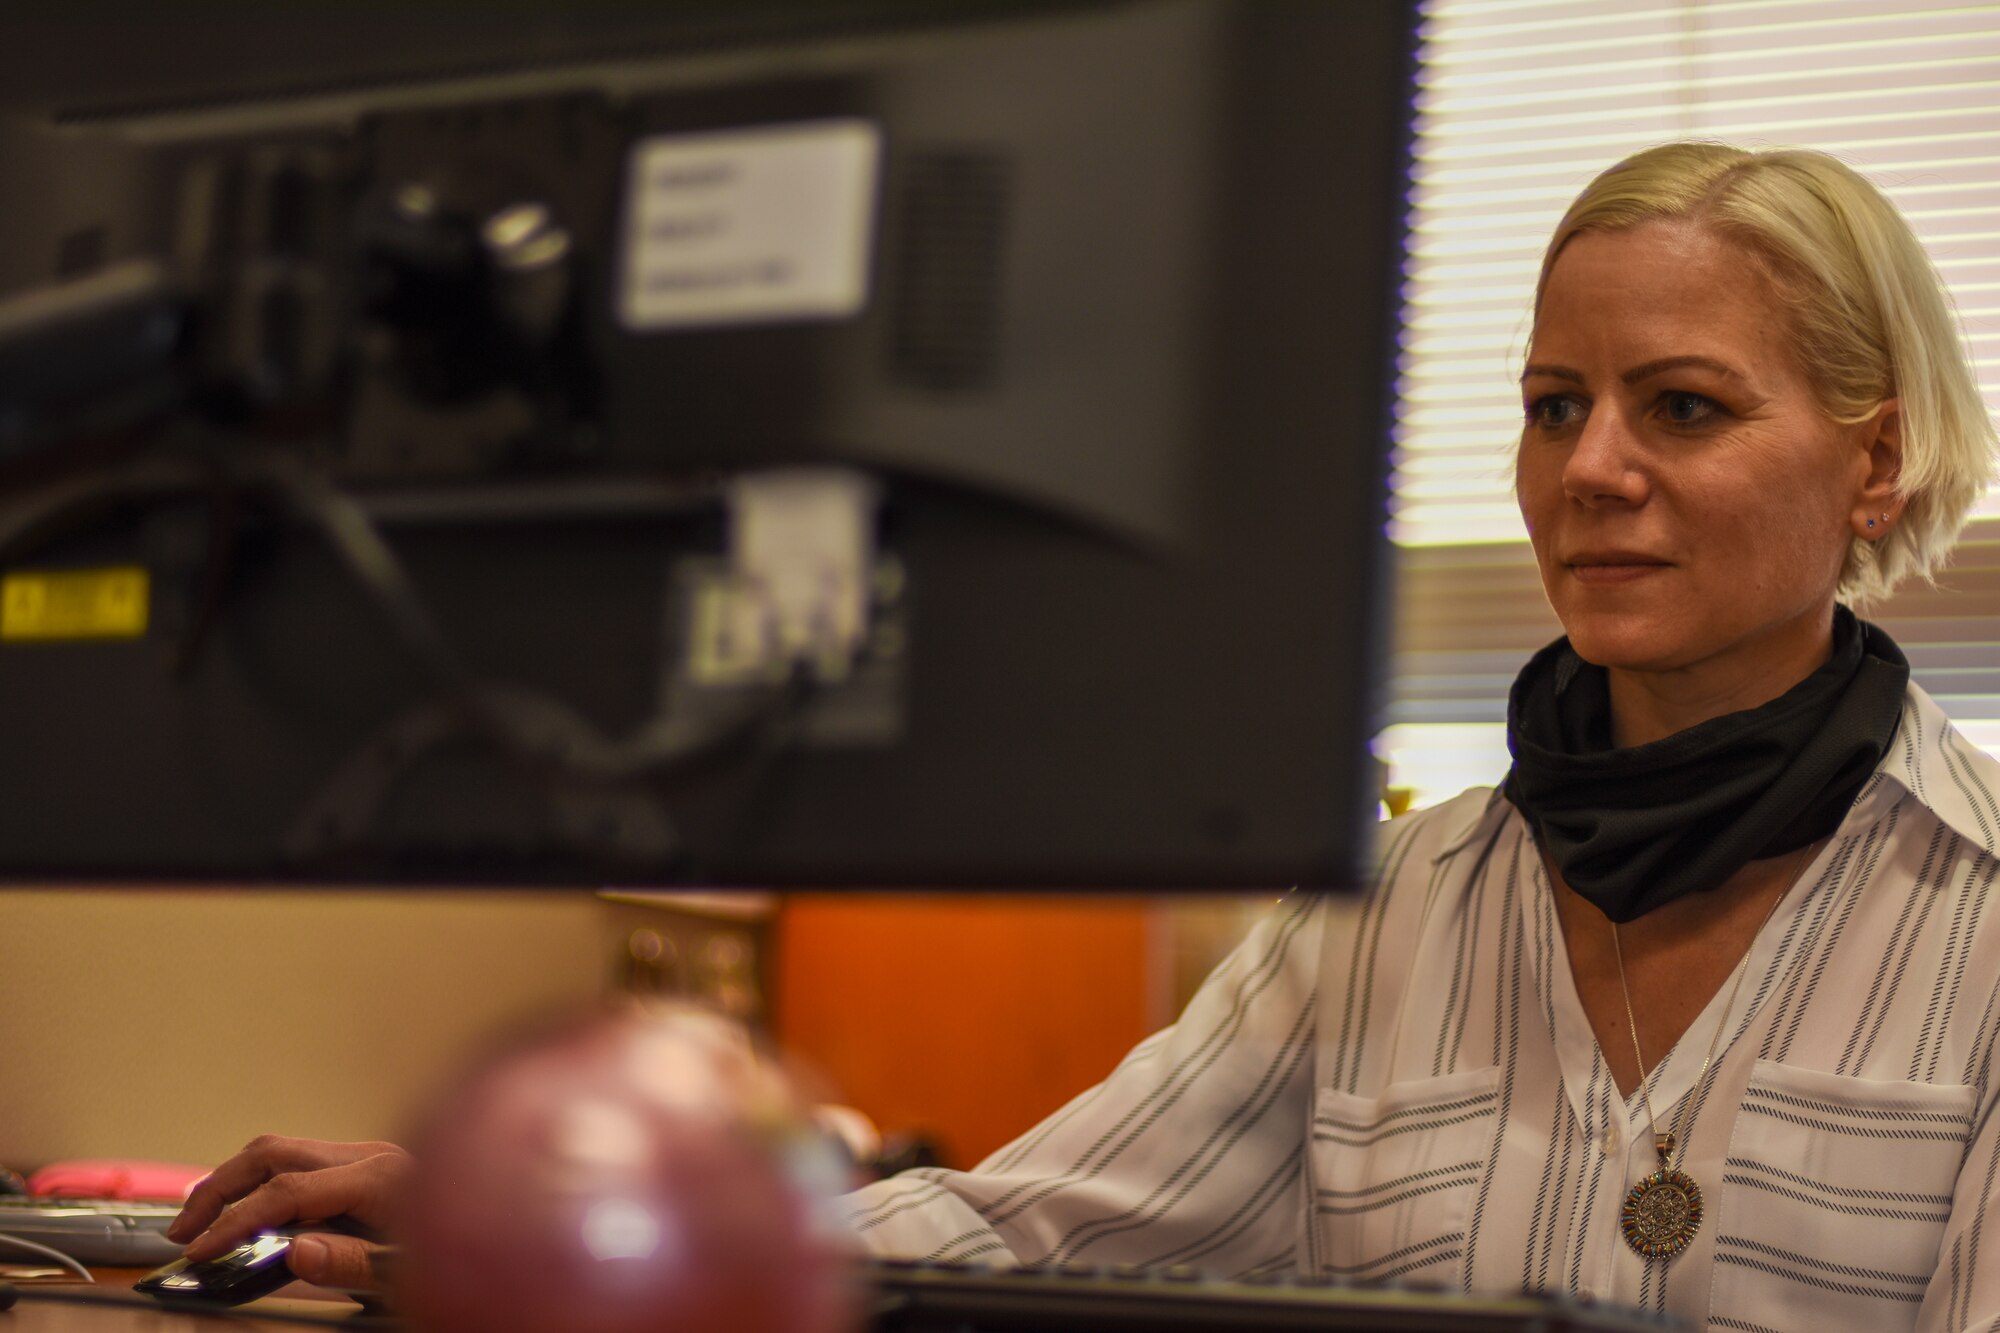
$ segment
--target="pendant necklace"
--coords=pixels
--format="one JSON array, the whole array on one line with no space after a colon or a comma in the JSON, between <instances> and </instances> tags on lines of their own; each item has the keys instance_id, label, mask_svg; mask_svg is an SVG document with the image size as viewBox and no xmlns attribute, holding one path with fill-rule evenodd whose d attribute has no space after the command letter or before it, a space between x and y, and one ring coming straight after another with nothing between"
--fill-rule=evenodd
<instances>
[{"instance_id":1,"label":"pendant necklace","mask_svg":"<svg viewBox=\"0 0 2000 1333\"><path fill-rule=\"evenodd\" d=\"M1660 1164L1658 1169L1640 1180L1626 1195L1620 1214L1620 1227L1627 1244L1645 1259L1668 1259L1686 1249L1698 1232L1704 1213L1703 1197L1697 1182L1672 1164L1684 1117L1695 1100L1719 1047L1719 1039L1737 1000L1754 943L1800 876L1810 855L1819 844L1817 840L1801 850L1782 889L1766 912L1735 970L1735 978L1699 1073L1665 1134L1659 1133L1651 1102L1616 922L1612 923L1614 954L1639 1076L1639 1086Z\"/></svg>"}]
</instances>

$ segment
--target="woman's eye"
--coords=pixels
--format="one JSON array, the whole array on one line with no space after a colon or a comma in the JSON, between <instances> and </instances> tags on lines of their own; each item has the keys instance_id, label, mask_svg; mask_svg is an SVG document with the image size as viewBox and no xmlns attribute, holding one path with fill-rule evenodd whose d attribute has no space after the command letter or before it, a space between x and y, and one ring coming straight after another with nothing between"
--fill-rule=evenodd
<instances>
[{"instance_id":1,"label":"woman's eye","mask_svg":"<svg viewBox=\"0 0 2000 1333\"><path fill-rule=\"evenodd\" d=\"M1531 425L1548 430L1559 430L1579 423L1584 415L1582 404L1569 395L1550 395L1530 401L1526 408L1526 416Z\"/></svg>"},{"instance_id":2,"label":"woman's eye","mask_svg":"<svg viewBox=\"0 0 2000 1333\"><path fill-rule=\"evenodd\" d=\"M1662 395L1660 402L1660 410L1667 421L1674 425L1687 426L1703 424L1718 413L1719 409L1713 401L1700 394L1678 391L1671 391Z\"/></svg>"}]
</instances>

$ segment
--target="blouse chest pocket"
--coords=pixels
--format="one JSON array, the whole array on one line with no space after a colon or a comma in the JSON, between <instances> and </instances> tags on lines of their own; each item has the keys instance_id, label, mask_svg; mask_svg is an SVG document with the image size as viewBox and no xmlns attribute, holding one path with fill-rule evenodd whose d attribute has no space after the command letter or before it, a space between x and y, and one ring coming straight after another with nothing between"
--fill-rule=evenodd
<instances>
[{"instance_id":1,"label":"blouse chest pocket","mask_svg":"<svg viewBox=\"0 0 2000 1333\"><path fill-rule=\"evenodd\" d=\"M1894 1330L1913 1327L1937 1262L1962 1157L1970 1136L1976 1093L1971 1086L1868 1080L1757 1062L1730 1140L1718 1213L1710 1324L1822 1333L1828 1329Z\"/></svg>"},{"instance_id":2,"label":"blouse chest pocket","mask_svg":"<svg viewBox=\"0 0 2000 1333\"><path fill-rule=\"evenodd\" d=\"M1372 1096L1321 1088L1316 1095L1311 1145L1314 1189L1314 1227L1320 1272L1370 1282L1396 1278L1458 1284L1473 1197L1493 1146L1500 1071L1498 1067L1391 1085Z\"/></svg>"}]
</instances>

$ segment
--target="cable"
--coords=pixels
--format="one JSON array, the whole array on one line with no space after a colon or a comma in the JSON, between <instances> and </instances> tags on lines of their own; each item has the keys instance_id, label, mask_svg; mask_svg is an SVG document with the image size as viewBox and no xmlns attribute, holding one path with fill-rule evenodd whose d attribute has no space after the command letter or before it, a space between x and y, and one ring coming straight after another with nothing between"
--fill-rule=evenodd
<instances>
[{"instance_id":1,"label":"cable","mask_svg":"<svg viewBox=\"0 0 2000 1333\"><path fill-rule=\"evenodd\" d=\"M504 703L523 691L476 681L452 649L391 546L359 502L288 458L266 457L255 474L319 532L362 589L382 608L396 631L450 701L465 709L469 718L508 754L567 775L597 782L623 782L668 769L734 741L772 721L790 718L808 691L810 679L803 667L793 667L781 678L751 690L696 722L680 716L656 715L623 742L606 739L579 714L553 699L544 702L565 716L558 736L522 724L521 711Z\"/></svg>"},{"instance_id":2,"label":"cable","mask_svg":"<svg viewBox=\"0 0 2000 1333\"><path fill-rule=\"evenodd\" d=\"M7 1233L0 1233L0 1244L12 1245L38 1254L57 1262L89 1283L94 1283L94 1279L87 1269L70 1256L54 1248Z\"/></svg>"},{"instance_id":3,"label":"cable","mask_svg":"<svg viewBox=\"0 0 2000 1333\"><path fill-rule=\"evenodd\" d=\"M387 614L400 637L438 684L454 695L469 696L474 690L472 679L429 614L397 556L362 507L353 498L291 460L266 455L252 473L321 534L358 583Z\"/></svg>"},{"instance_id":4,"label":"cable","mask_svg":"<svg viewBox=\"0 0 2000 1333\"><path fill-rule=\"evenodd\" d=\"M199 1316L202 1320L231 1319L253 1321L256 1326L279 1323L321 1328L398 1330L404 1327L398 1319L371 1312L367 1305L342 1315L337 1303L313 1301L330 1307L327 1313L268 1308L265 1303L255 1302L240 1306L191 1300L166 1303L117 1287L102 1287L92 1290L59 1287L41 1288L28 1287L17 1290L20 1300L54 1304L81 1305L184 1313Z\"/></svg>"},{"instance_id":5,"label":"cable","mask_svg":"<svg viewBox=\"0 0 2000 1333\"><path fill-rule=\"evenodd\" d=\"M147 501L160 501L201 490L204 474L185 460L152 458L56 482L23 499L10 499L0 511L0 562L11 562L24 556L27 551L124 505Z\"/></svg>"},{"instance_id":6,"label":"cable","mask_svg":"<svg viewBox=\"0 0 2000 1333\"><path fill-rule=\"evenodd\" d=\"M651 719L624 743L612 742L586 727L582 735L573 727L559 747L524 732L515 715L495 702L501 694L520 693L479 682L462 662L426 608L417 587L367 511L359 502L287 454L267 452L228 457L223 467L199 467L179 459L149 459L112 472L67 481L0 511L0 562L122 505L153 502L200 494L266 495L279 501L321 537L369 599L383 611L399 641L410 651L441 692L508 755L592 781L621 781L665 769L738 738L772 716L796 707L800 685L795 675L747 693L699 721L661 716Z\"/></svg>"},{"instance_id":7,"label":"cable","mask_svg":"<svg viewBox=\"0 0 2000 1333\"><path fill-rule=\"evenodd\" d=\"M796 662L780 678L735 692L693 712L656 713L623 738L609 738L561 699L476 678L447 639L395 551L363 504L291 454L267 449L207 455L200 464L184 459L150 459L50 488L21 505L0 508L0 559L121 506L207 494L212 522L233 526L240 498L272 499L322 540L367 598L383 612L397 640L409 651L442 697L391 724L386 734L414 728L436 743L447 739L453 727L424 719L441 708L457 715L504 757L546 777L611 787L663 776L689 762L761 738L767 767L773 751L788 749L791 727L816 690L808 666ZM366 771L358 759L342 766L300 823L303 828L352 826L352 818L324 818L330 802L348 812L340 793L357 785L350 771ZM184 643L175 669L185 675L208 632L220 597L220 573L212 568L200 615ZM217 534L210 560L226 563L233 549L232 534ZM667 825L668 843L680 841Z\"/></svg>"}]
</instances>

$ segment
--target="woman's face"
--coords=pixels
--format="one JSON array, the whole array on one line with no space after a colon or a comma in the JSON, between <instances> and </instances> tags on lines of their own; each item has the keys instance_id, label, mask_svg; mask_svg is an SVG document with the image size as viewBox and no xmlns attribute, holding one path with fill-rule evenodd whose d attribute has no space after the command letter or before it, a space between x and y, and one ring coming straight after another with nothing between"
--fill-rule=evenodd
<instances>
[{"instance_id":1,"label":"woman's face","mask_svg":"<svg viewBox=\"0 0 2000 1333\"><path fill-rule=\"evenodd\" d=\"M1688 222L1654 222L1621 231L1580 233L1560 253L1546 286L1522 383L1526 417L1518 457L1517 492L1549 598L1580 656L1613 670L1671 672L1718 668L1740 686L1821 650L1847 543L1866 515L1872 429L1837 425L1820 410L1788 343L1787 311L1758 264L1740 248Z\"/></svg>"}]
</instances>

